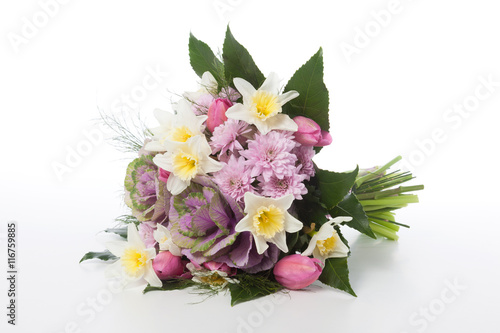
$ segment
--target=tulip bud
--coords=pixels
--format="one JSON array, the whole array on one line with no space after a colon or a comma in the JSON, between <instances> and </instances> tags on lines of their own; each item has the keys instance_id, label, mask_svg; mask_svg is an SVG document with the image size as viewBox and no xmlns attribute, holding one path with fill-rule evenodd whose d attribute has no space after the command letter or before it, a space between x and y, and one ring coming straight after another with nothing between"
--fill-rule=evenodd
<instances>
[{"instance_id":1,"label":"tulip bud","mask_svg":"<svg viewBox=\"0 0 500 333\"><path fill-rule=\"evenodd\" d=\"M227 273L228 276L232 276L236 275L237 270L238 269L229 267L228 265L224 263L220 263L212 261L203 264L203 266L207 269L211 271L215 270Z\"/></svg>"},{"instance_id":2,"label":"tulip bud","mask_svg":"<svg viewBox=\"0 0 500 333\"><path fill-rule=\"evenodd\" d=\"M325 146L330 144L332 140L331 135L326 131L321 130L321 127L313 120L309 118L301 116L298 116L293 119L298 126L298 130L294 133L295 141L296 141L305 146L315 146L320 147Z\"/></svg>"},{"instance_id":3,"label":"tulip bud","mask_svg":"<svg viewBox=\"0 0 500 333\"><path fill-rule=\"evenodd\" d=\"M154 270L158 277L162 280L178 277L184 273L184 267L180 256L176 256L172 254L168 251L161 251L153 260L152 264Z\"/></svg>"},{"instance_id":4,"label":"tulip bud","mask_svg":"<svg viewBox=\"0 0 500 333\"><path fill-rule=\"evenodd\" d=\"M211 103L207 114L208 118L206 122L207 129L211 132L213 132L215 128L223 123L228 119L225 114L228 108L229 108L234 104L230 100L226 99L216 99Z\"/></svg>"},{"instance_id":5,"label":"tulip bud","mask_svg":"<svg viewBox=\"0 0 500 333\"><path fill-rule=\"evenodd\" d=\"M285 257L277 262L274 268L273 272L277 281L286 288L295 290L302 289L308 286L318 279L322 272L322 264L320 260L311 258L298 254L294 254Z\"/></svg>"},{"instance_id":6,"label":"tulip bud","mask_svg":"<svg viewBox=\"0 0 500 333\"><path fill-rule=\"evenodd\" d=\"M166 183L171 173L161 168L159 168L159 174L158 179Z\"/></svg>"}]
</instances>

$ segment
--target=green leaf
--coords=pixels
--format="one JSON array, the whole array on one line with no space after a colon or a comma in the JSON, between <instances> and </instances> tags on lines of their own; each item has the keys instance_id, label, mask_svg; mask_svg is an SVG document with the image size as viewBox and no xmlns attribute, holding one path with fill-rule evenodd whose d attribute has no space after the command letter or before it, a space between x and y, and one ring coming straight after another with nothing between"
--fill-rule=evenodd
<instances>
[{"instance_id":1,"label":"green leaf","mask_svg":"<svg viewBox=\"0 0 500 333\"><path fill-rule=\"evenodd\" d=\"M191 279L174 279L172 280L168 280L162 281L163 283L164 284L160 287L153 287L149 285L145 288L143 292L144 294L148 292L155 291L162 291L179 290L187 288L195 285L195 281L194 283Z\"/></svg>"},{"instance_id":2,"label":"green leaf","mask_svg":"<svg viewBox=\"0 0 500 333\"><path fill-rule=\"evenodd\" d=\"M118 235L125 239L127 239L127 232L128 234L127 228L111 228L104 230L104 232L117 234Z\"/></svg>"},{"instance_id":3,"label":"green leaf","mask_svg":"<svg viewBox=\"0 0 500 333\"><path fill-rule=\"evenodd\" d=\"M240 282L227 284L231 295L231 306L275 293L282 290L284 288L279 283L271 279L270 271L257 274L238 274L235 278Z\"/></svg>"},{"instance_id":4,"label":"green leaf","mask_svg":"<svg viewBox=\"0 0 500 333\"><path fill-rule=\"evenodd\" d=\"M256 89L260 87L265 80L264 76L255 63L248 51L235 39L230 30L229 26L228 26L225 39L223 46L223 57L225 68L225 74L227 82L231 84L233 83L233 78L238 77L244 79L253 85Z\"/></svg>"},{"instance_id":5,"label":"green leaf","mask_svg":"<svg viewBox=\"0 0 500 333\"><path fill-rule=\"evenodd\" d=\"M296 116L303 116L314 120L324 130L329 131L329 115L328 111L329 105L329 94L323 79L323 62L322 49L320 48L317 53L310 58L304 65L297 70L284 88L284 92L295 90L300 95L283 106L283 112L287 114L292 118Z\"/></svg>"},{"instance_id":6,"label":"green leaf","mask_svg":"<svg viewBox=\"0 0 500 333\"><path fill-rule=\"evenodd\" d=\"M80 263L86 260L95 259L99 259L104 261L115 260L119 258L117 257L110 252L109 250L106 250L102 252L89 252L84 255L80 261Z\"/></svg>"},{"instance_id":7,"label":"green leaf","mask_svg":"<svg viewBox=\"0 0 500 333\"><path fill-rule=\"evenodd\" d=\"M341 216L350 216L353 218L351 221L342 223L370 237L375 239L377 238L370 227L369 221L365 212L362 206L354 193L349 193L337 206L330 210L330 214L332 217Z\"/></svg>"},{"instance_id":8,"label":"green leaf","mask_svg":"<svg viewBox=\"0 0 500 333\"><path fill-rule=\"evenodd\" d=\"M191 33L189 40L189 50L190 62L193 69L197 75L201 77L206 71L210 72L215 78L220 85L222 81L220 77L221 69L223 69L223 65L221 61L215 56L213 52L207 44L199 40Z\"/></svg>"},{"instance_id":9,"label":"green leaf","mask_svg":"<svg viewBox=\"0 0 500 333\"><path fill-rule=\"evenodd\" d=\"M351 172L339 173L318 169L315 177L317 180L320 193L320 200L329 210L336 206L350 191L355 181L359 169L357 166L356 169Z\"/></svg>"},{"instance_id":10,"label":"green leaf","mask_svg":"<svg viewBox=\"0 0 500 333\"><path fill-rule=\"evenodd\" d=\"M267 290L263 290L255 286L250 286L242 287L237 283L227 285L230 291L231 297L231 306L237 305L237 304L249 301L265 296L272 294L273 293Z\"/></svg>"},{"instance_id":11,"label":"green leaf","mask_svg":"<svg viewBox=\"0 0 500 333\"><path fill-rule=\"evenodd\" d=\"M319 278L320 281L325 284L337 289L342 290L356 297L357 296L350 285L348 275L349 274L347 262L347 258L330 258L325 261L325 266L322 273Z\"/></svg>"}]
</instances>

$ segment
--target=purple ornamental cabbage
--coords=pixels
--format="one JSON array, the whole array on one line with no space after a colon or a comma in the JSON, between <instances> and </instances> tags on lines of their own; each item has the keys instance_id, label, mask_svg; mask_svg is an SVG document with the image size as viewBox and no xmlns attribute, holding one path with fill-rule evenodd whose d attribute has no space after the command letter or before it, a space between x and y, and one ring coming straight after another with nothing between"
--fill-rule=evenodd
<instances>
[{"instance_id":1,"label":"purple ornamental cabbage","mask_svg":"<svg viewBox=\"0 0 500 333\"><path fill-rule=\"evenodd\" d=\"M151 221L157 223L161 223L167 220L170 199L171 195L166 189L165 183L158 179L158 168L152 161L153 155L143 154L128 164L125 181L125 202L132 210L132 215L142 222L147 221Z\"/></svg>"},{"instance_id":2,"label":"purple ornamental cabbage","mask_svg":"<svg viewBox=\"0 0 500 333\"><path fill-rule=\"evenodd\" d=\"M254 273L272 268L279 256L279 249L272 243L267 251L260 255L257 252L251 232L236 233L234 229L238 221L242 219L244 215L242 208L231 197L223 195L217 188L216 184L206 177L198 177L187 189L180 194L172 197L169 213L169 227L173 242L182 249L182 254L187 256L192 261L198 264L210 261L225 263L229 266L242 269L250 273Z\"/></svg>"}]
</instances>

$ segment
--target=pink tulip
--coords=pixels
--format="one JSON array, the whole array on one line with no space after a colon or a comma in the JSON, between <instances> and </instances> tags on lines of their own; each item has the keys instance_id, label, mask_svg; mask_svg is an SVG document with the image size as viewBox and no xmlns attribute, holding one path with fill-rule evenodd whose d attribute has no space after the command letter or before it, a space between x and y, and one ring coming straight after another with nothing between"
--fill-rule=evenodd
<instances>
[{"instance_id":1,"label":"pink tulip","mask_svg":"<svg viewBox=\"0 0 500 333\"><path fill-rule=\"evenodd\" d=\"M179 277L184 273L184 266L180 256L176 256L172 254L168 251L161 251L153 260L152 264L153 268L157 275L161 280L164 280Z\"/></svg>"},{"instance_id":2,"label":"pink tulip","mask_svg":"<svg viewBox=\"0 0 500 333\"><path fill-rule=\"evenodd\" d=\"M294 254L285 257L277 262L273 271L277 281L286 288L295 290L302 289L308 286L318 279L322 272L322 264L320 260L311 258L298 254Z\"/></svg>"},{"instance_id":3,"label":"pink tulip","mask_svg":"<svg viewBox=\"0 0 500 333\"><path fill-rule=\"evenodd\" d=\"M216 99L211 103L207 114L208 118L206 122L207 129L211 132L213 132L215 128L225 122L227 118L225 114L228 108L229 108L234 104L230 100L226 99L222 99L218 98L220 99Z\"/></svg>"},{"instance_id":4,"label":"pink tulip","mask_svg":"<svg viewBox=\"0 0 500 333\"><path fill-rule=\"evenodd\" d=\"M332 141L331 135L327 131L321 130L321 127L314 121L312 119L301 116L298 116L293 119L298 126L298 130L294 134L295 140L305 146L311 146L322 147L330 144Z\"/></svg>"},{"instance_id":5,"label":"pink tulip","mask_svg":"<svg viewBox=\"0 0 500 333\"><path fill-rule=\"evenodd\" d=\"M237 270L238 269L229 267L228 265L224 263L220 263L212 261L209 262L205 262L203 265L205 268L210 270L211 271L217 270L223 272L227 273L228 276L232 276L236 275Z\"/></svg>"},{"instance_id":6,"label":"pink tulip","mask_svg":"<svg viewBox=\"0 0 500 333\"><path fill-rule=\"evenodd\" d=\"M159 180L166 183L171 173L161 168L159 168L159 177L158 175Z\"/></svg>"}]
</instances>

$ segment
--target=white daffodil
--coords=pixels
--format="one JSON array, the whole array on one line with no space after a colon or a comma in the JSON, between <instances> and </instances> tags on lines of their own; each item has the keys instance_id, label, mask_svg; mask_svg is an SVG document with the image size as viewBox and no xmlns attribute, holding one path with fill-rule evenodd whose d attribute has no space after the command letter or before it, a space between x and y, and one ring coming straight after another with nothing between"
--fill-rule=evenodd
<instances>
[{"instance_id":1,"label":"white daffodil","mask_svg":"<svg viewBox=\"0 0 500 333\"><path fill-rule=\"evenodd\" d=\"M237 223L235 230L238 232L248 231L252 233L256 244L257 252L261 254L268 249L268 243L274 243L283 252L288 252L285 232L293 233L302 229L303 224L287 212L290 207L295 197L291 194L278 198L267 198L256 195L250 192L246 192L244 196L245 210L246 216Z\"/></svg>"},{"instance_id":2,"label":"white daffodil","mask_svg":"<svg viewBox=\"0 0 500 333\"><path fill-rule=\"evenodd\" d=\"M183 94L183 98L184 97L190 101L195 102L201 97L212 92L216 92L218 86L217 82L215 78L210 72L207 71L202 74L199 90L194 92L186 92Z\"/></svg>"},{"instance_id":3,"label":"white daffodil","mask_svg":"<svg viewBox=\"0 0 500 333\"><path fill-rule=\"evenodd\" d=\"M198 135L184 143L170 144L169 151L163 154L158 154L153 158L153 162L159 167L171 173L167 181L167 189L174 195L179 194L190 185L191 180L196 176L218 171L222 169L223 165L210 157L211 149L205 137Z\"/></svg>"},{"instance_id":4,"label":"white daffodil","mask_svg":"<svg viewBox=\"0 0 500 333\"><path fill-rule=\"evenodd\" d=\"M176 106L176 114L157 109L154 112L156 118L160 124L160 126L152 129L153 137L153 141L146 143L145 150L163 152L169 150L169 144L174 143L182 143L186 142L193 137L198 135L202 135L202 127L208 116L196 116L192 110L190 104L185 100L180 100Z\"/></svg>"},{"instance_id":5,"label":"white daffodil","mask_svg":"<svg viewBox=\"0 0 500 333\"><path fill-rule=\"evenodd\" d=\"M127 241L113 241L105 244L108 250L113 254L119 258L119 260L109 268L118 270L124 273L129 278L133 280L144 278L151 286L158 287L162 286L162 283L156 274L152 266L152 260L156 255L156 248L147 248L141 239L135 225L132 223L128 225L128 232Z\"/></svg>"},{"instance_id":6,"label":"white daffodil","mask_svg":"<svg viewBox=\"0 0 500 333\"><path fill-rule=\"evenodd\" d=\"M339 258L348 256L349 249L342 241L336 230L335 230L333 226L342 222L347 222L352 220L352 217L346 217L342 216L334 218L322 225L318 232L314 234L306 250L301 254L304 256L309 256L312 254L314 258L321 260L324 263L327 258Z\"/></svg>"},{"instance_id":7,"label":"white daffodil","mask_svg":"<svg viewBox=\"0 0 500 333\"><path fill-rule=\"evenodd\" d=\"M170 251L173 255L178 256L182 256L181 251L179 247L173 243L170 231L167 228L160 224L157 224L157 229L153 232L153 236L156 241L158 242L160 251Z\"/></svg>"},{"instance_id":8,"label":"white daffodil","mask_svg":"<svg viewBox=\"0 0 500 333\"><path fill-rule=\"evenodd\" d=\"M228 283L239 283L239 281L235 279L229 278L227 273L223 271L215 270L212 271L207 269L201 268L196 268L192 263L188 263L186 266L190 271L192 275L192 281L198 283L207 285L214 290L221 290L225 288Z\"/></svg>"},{"instance_id":9,"label":"white daffodil","mask_svg":"<svg viewBox=\"0 0 500 333\"><path fill-rule=\"evenodd\" d=\"M297 131L299 126L287 115L282 113L282 106L287 102L299 95L297 91L289 91L283 94L279 95L279 80L277 74L271 72L260 88L256 90L250 83L243 79L235 77L233 81L236 88L243 98L243 104L235 104L226 111L226 116L233 119L242 120L250 124L254 124L261 133L265 134L274 129L278 130Z\"/></svg>"}]
</instances>

